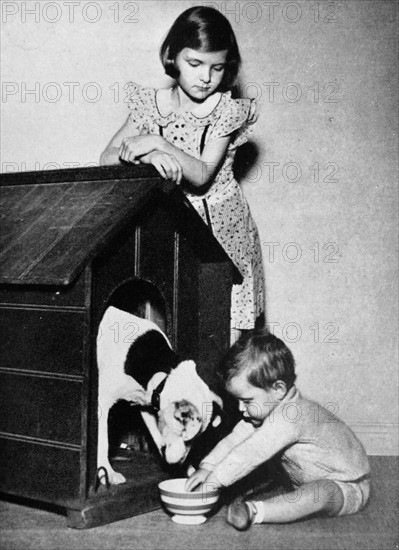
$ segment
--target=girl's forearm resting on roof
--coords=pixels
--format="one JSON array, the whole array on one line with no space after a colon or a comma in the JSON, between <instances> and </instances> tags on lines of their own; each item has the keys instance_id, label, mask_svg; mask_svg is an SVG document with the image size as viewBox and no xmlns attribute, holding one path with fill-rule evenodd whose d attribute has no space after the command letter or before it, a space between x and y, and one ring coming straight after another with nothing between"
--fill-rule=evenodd
<instances>
[{"instance_id":1,"label":"girl's forearm resting on roof","mask_svg":"<svg viewBox=\"0 0 399 550\"><path fill-rule=\"evenodd\" d=\"M119 147L107 147L103 152L100 157L100 165L103 166L112 165L116 165L121 164L122 161L121 161L119 153Z\"/></svg>"},{"instance_id":2,"label":"girl's forearm resting on roof","mask_svg":"<svg viewBox=\"0 0 399 550\"><path fill-rule=\"evenodd\" d=\"M190 183L197 187L206 186L212 180L224 159L230 139L228 136L216 139L207 144L200 159L196 158L186 153L169 142L159 135L148 134L138 135L133 135L127 122L122 129L116 134L100 157L100 165L120 164L122 160L128 162L138 161L147 155L155 151L161 151L174 157L181 166L184 178Z\"/></svg>"},{"instance_id":3,"label":"girl's forearm resting on roof","mask_svg":"<svg viewBox=\"0 0 399 550\"><path fill-rule=\"evenodd\" d=\"M193 185L199 187L206 185L211 181L219 168L224 158L230 138L228 136L214 140L206 146L200 159L194 157L186 153L158 135L145 134L131 137L125 137L122 141L119 151L120 158L128 162L139 159L156 150L161 151L175 157L182 169L184 178Z\"/></svg>"},{"instance_id":4,"label":"girl's forearm resting on roof","mask_svg":"<svg viewBox=\"0 0 399 550\"><path fill-rule=\"evenodd\" d=\"M215 175L224 157L225 150L220 153L216 150L216 154L209 154L209 147L207 156L207 147L204 152L200 160L186 153L164 139L160 137L159 149L174 156L180 164L182 168L184 177L188 182L197 187L200 187L209 183Z\"/></svg>"}]
</instances>

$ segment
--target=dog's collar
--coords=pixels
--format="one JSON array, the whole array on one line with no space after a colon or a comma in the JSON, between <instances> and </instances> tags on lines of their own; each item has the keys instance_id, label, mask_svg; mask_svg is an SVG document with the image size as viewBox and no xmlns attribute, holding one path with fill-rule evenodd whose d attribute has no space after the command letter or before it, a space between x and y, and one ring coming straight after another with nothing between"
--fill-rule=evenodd
<instances>
[{"instance_id":1,"label":"dog's collar","mask_svg":"<svg viewBox=\"0 0 399 550\"><path fill-rule=\"evenodd\" d=\"M151 398L151 406L154 411L158 412L160 409L160 395L162 391L164 388L168 376L165 376L165 377L155 389L153 390Z\"/></svg>"}]
</instances>

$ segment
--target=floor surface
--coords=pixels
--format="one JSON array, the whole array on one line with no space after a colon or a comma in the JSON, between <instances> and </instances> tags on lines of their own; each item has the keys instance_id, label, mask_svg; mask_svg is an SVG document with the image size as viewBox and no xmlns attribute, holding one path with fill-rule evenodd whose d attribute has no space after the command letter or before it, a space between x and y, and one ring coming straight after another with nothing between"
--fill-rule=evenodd
<instances>
[{"instance_id":1,"label":"floor surface","mask_svg":"<svg viewBox=\"0 0 399 550\"><path fill-rule=\"evenodd\" d=\"M237 532L225 522L225 506L221 509L204 524L199 526L183 526L173 523L167 514L161 509L104 526L81 531L68 528L64 516L39 509L8 502L0 502L0 549L5 550L19 549L68 550L72 549L81 550L121 549L138 550L181 550L223 549L234 550L282 549L297 550L357 550L393 550L399 548L398 522L399 502L399 478L398 457L370 457L372 472L372 490L371 499L365 510L351 517L309 519L292 524L256 525L246 532Z\"/></svg>"}]
</instances>

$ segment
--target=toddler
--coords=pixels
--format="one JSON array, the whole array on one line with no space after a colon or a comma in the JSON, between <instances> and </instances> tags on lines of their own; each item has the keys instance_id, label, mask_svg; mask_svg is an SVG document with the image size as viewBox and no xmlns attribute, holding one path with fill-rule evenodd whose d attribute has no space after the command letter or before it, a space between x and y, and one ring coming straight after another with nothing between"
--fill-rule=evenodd
<instances>
[{"instance_id":1,"label":"toddler","mask_svg":"<svg viewBox=\"0 0 399 550\"><path fill-rule=\"evenodd\" d=\"M302 396L295 386L296 379L294 358L284 342L266 331L250 330L232 346L220 370L220 374L228 392L238 400L243 417L230 434L221 441L201 463L199 469L190 476L186 483L186 489L191 490L204 483L223 487L231 485L280 452L282 465L293 485L293 491L270 499L256 501L239 498L228 507L227 522L239 530L247 529L252 523L276 523L293 521L315 514L330 516L353 514L362 509L368 501L370 485L369 476L370 470L365 450L351 429L329 411L317 403Z\"/></svg>"}]
</instances>

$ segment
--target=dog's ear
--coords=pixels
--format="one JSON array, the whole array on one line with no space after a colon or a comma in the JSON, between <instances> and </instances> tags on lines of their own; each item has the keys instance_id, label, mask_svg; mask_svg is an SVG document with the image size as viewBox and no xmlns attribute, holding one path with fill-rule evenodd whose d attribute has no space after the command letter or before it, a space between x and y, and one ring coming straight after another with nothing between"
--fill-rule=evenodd
<instances>
[{"instance_id":1,"label":"dog's ear","mask_svg":"<svg viewBox=\"0 0 399 550\"><path fill-rule=\"evenodd\" d=\"M223 406L223 402L219 395L218 395L211 390L210 390L212 398L213 404L212 411L212 415L210 420L210 424L214 427L215 427L219 426L222 421Z\"/></svg>"},{"instance_id":2,"label":"dog's ear","mask_svg":"<svg viewBox=\"0 0 399 550\"><path fill-rule=\"evenodd\" d=\"M222 421L222 415L223 411L221 407L218 402L214 401L213 404L212 416L210 422L213 427L216 427L220 425Z\"/></svg>"}]
</instances>

